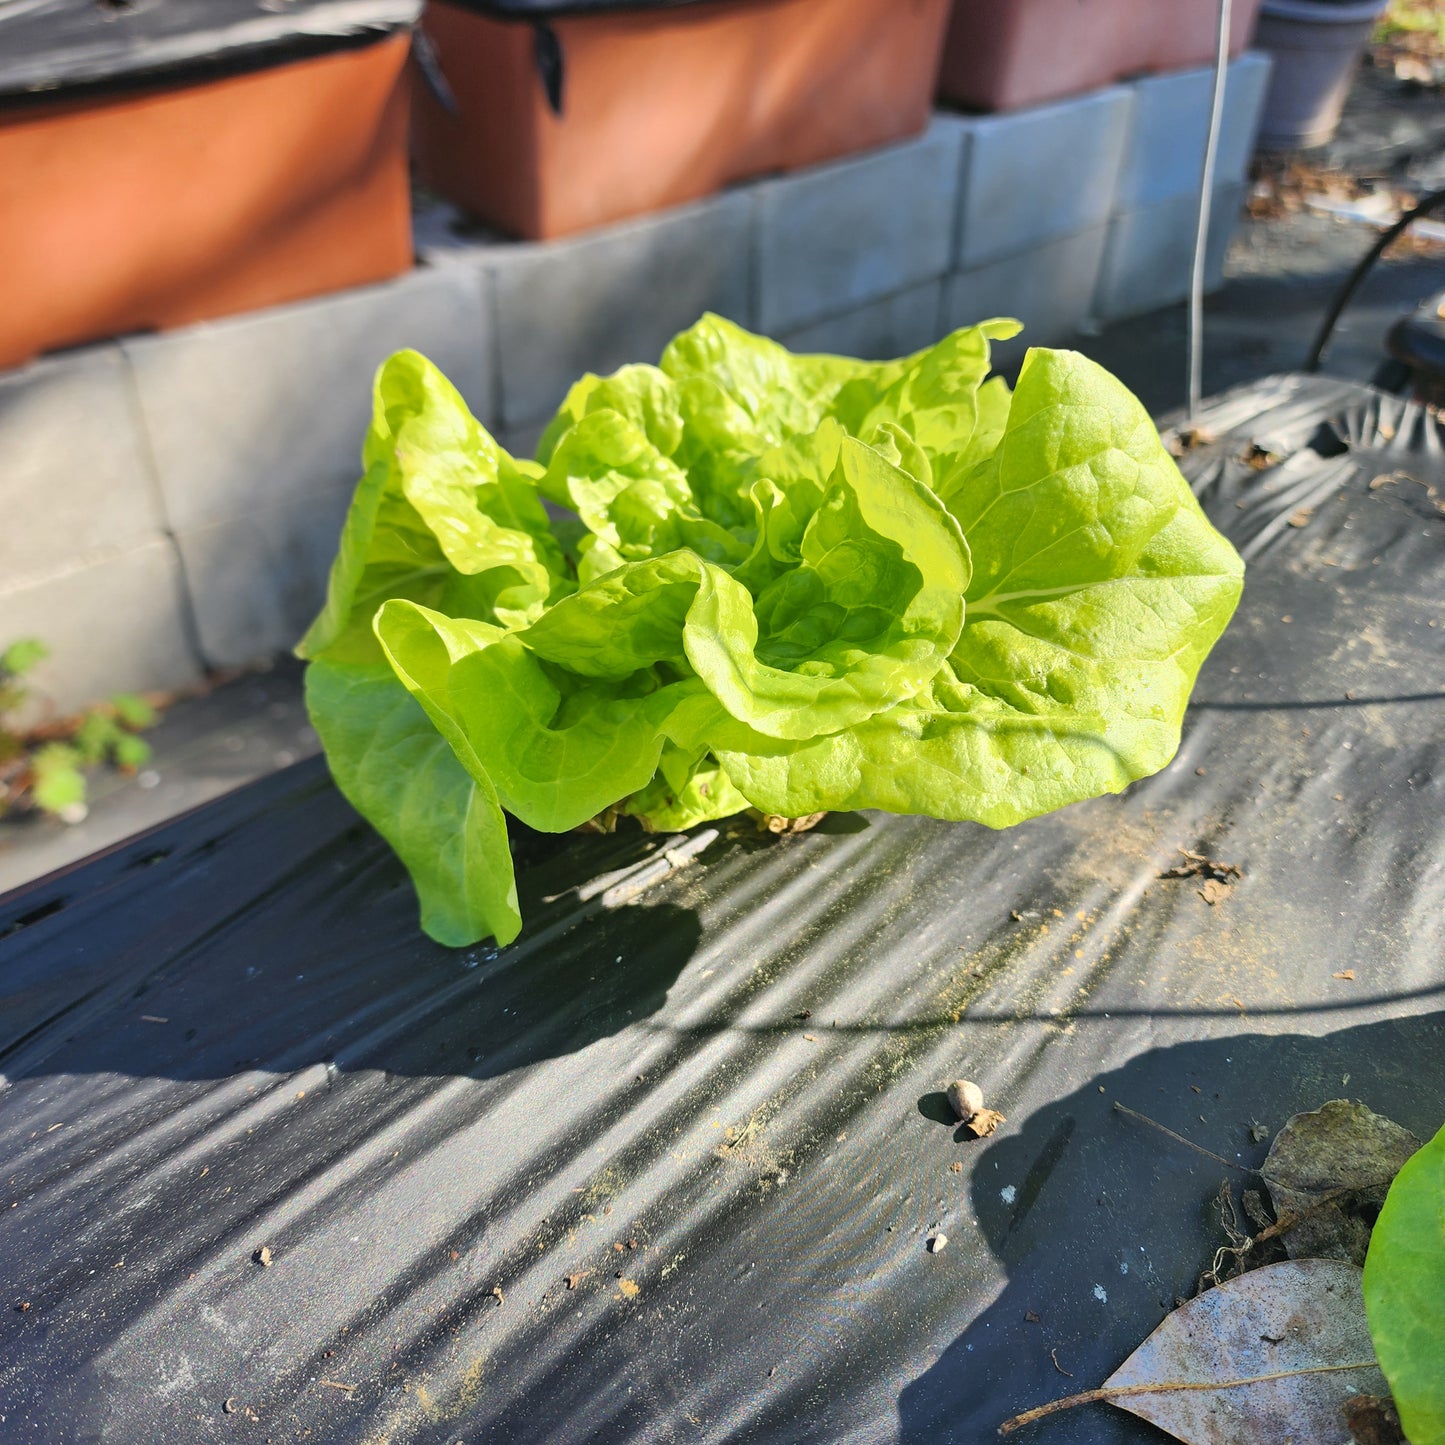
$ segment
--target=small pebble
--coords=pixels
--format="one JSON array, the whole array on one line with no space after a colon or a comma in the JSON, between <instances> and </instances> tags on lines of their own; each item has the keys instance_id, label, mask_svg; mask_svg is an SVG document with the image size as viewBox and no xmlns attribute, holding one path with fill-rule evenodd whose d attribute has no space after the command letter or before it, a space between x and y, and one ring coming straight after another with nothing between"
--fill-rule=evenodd
<instances>
[{"instance_id":1,"label":"small pebble","mask_svg":"<svg viewBox=\"0 0 1445 1445\"><path fill-rule=\"evenodd\" d=\"M936 1254L941 1252L946 1246L949 1238L943 1232L938 1232L928 1238L927 1245L929 1252Z\"/></svg>"},{"instance_id":2,"label":"small pebble","mask_svg":"<svg viewBox=\"0 0 1445 1445\"><path fill-rule=\"evenodd\" d=\"M264 1245L255 1251L253 1258L255 1262L264 1267L269 1267L272 1263L272 1252L268 1246Z\"/></svg>"},{"instance_id":3,"label":"small pebble","mask_svg":"<svg viewBox=\"0 0 1445 1445\"><path fill-rule=\"evenodd\" d=\"M224 1413L233 1414L237 1412L238 1408L238 1403L235 1398L227 1398L223 1403L222 1408Z\"/></svg>"},{"instance_id":4,"label":"small pebble","mask_svg":"<svg viewBox=\"0 0 1445 1445\"><path fill-rule=\"evenodd\" d=\"M978 1084L965 1080L955 1080L947 1085L946 1094L949 1102L958 1118L963 1121L969 1120L985 1106L982 1092Z\"/></svg>"}]
</instances>

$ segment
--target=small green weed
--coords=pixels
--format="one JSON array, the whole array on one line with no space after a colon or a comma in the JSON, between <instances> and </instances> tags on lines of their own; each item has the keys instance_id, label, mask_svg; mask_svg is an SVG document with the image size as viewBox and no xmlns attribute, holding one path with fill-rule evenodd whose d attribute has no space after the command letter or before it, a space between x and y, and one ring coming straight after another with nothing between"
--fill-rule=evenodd
<instances>
[{"instance_id":1,"label":"small green weed","mask_svg":"<svg viewBox=\"0 0 1445 1445\"><path fill-rule=\"evenodd\" d=\"M73 823L86 816L86 771L108 764L128 774L146 764L152 753L148 743L137 734L158 720L154 706L135 694L119 694L74 716L27 727L14 721L23 706L37 696L25 678L50 653L37 639L22 639L0 652L0 815L36 809Z\"/></svg>"}]
</instances>

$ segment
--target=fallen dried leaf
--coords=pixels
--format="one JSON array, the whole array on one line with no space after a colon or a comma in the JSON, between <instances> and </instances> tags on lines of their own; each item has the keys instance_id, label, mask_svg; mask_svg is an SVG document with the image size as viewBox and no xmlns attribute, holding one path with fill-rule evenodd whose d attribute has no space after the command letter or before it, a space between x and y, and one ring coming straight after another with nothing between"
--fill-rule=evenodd
<instances>
[{"instance_id":1,"label":"fallen dried leaf","mask_svg":"<svg viewBox=\"0 0 1445 1445\"><path fill-rule=\"evenodd\" d=\"M1383 1393L1384 1377L1376 1364L1364 1311L1360 1269L1340 1261L1305 1258L1266 1266L1214 1287L1173 1311L1103 1386L1023 1413L1000 1426L1001 1435L1062 1409L1103 1400L1149 1421L1189 1445L1279 1445L1283 1441L1337 1441L1344 1400L1359 1393Z\"/></svg>"},{"instance_id":2,"label":"fallen dried leaf","mask_svg":"<svg viewBox=\"0 0 1445 1445\"><path fill-rule=\"evenodd\" d=\"M1275 1137L1261 1170L1277 1215L1295 1220L1280 1231L1291 1258L1317 1257L1363 1264L1373 1220L1398 1169L1422 1146L1422 1141L1405 1128L1357 1103L1341 1099L1328 1102L1319 1109L1291 1117Z\"/></svg>"},{"instance_id":3,"label":"fallen dried leaf","mask_svg":"<svg viewBox=\"0 0 1445 1445\"><path fill-rule=\"evenodd\" d=\"M1348 969L1334 972L1332 977L1339 980L1350 981L1354 981L1356 976L1354 969Z\"/></svg>"},{"instance_id":4,"label":"fallen dried leaf","mask_svg":"<svg viewBox=\"0 0 1445 1445\"><path fill-rule=\"evenodd\" d=\"M1313 515L1313 507L1301 507L1291 514L1288 520L1288 525L1295 528L1303 528L1308 524Z\"/></svg>"}]
</instances>

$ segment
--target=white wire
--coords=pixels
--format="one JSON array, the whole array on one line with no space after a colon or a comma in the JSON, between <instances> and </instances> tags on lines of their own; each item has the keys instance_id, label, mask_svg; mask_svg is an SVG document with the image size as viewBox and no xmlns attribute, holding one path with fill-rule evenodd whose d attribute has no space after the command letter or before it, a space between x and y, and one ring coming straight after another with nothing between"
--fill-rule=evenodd
<instances>
[{"instance_id":1,"label":"white wire","mask_svg":"<svg viewBox=\"0 0 1445 1445\"><path fill-rule=\"evenodd\" d=\"M1203 304L1215 171L1227 76L1230 30L1231 0L1219 0L1219 20L1210 118L1201 178L1201 190L1190 284L1190 297L1188 319L1187 407L1188 419L1193 420L1202 400Z\"/></svg>"}]
</instances>

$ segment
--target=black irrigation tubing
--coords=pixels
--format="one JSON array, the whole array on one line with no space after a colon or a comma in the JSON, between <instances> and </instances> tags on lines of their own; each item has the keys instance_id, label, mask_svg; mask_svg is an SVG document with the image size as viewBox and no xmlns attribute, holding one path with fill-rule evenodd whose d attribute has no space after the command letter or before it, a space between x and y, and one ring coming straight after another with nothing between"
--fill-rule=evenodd
<instances>
[{"instance_id":1,"label":"black irrigation tubing","mask_svg":"<svg viewBox=\"0 0 1445 1445\"><path fill-rule=\"evenodd\" d=\"M1318 370L1324 351L1339 319L1368 273L1385 250L1415 220L1440 207L1445 201L1445 189L1431 192L1404 214L1376 239L1375 243L1356 265L1326 316L1317 335L1304 368L1306 372L1313 373Z\"/></svg>"}]
</instances>

